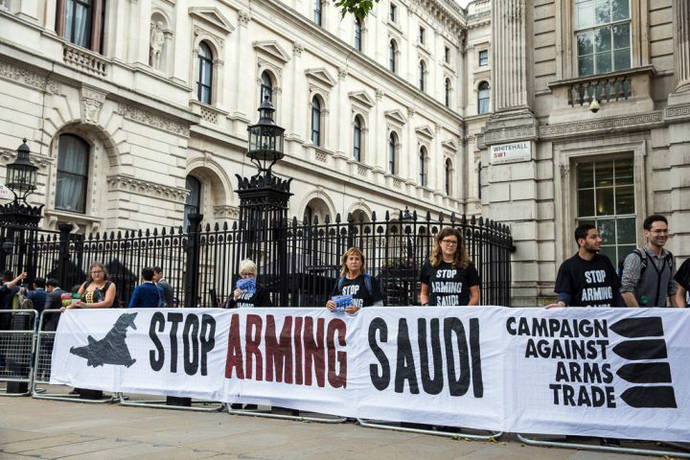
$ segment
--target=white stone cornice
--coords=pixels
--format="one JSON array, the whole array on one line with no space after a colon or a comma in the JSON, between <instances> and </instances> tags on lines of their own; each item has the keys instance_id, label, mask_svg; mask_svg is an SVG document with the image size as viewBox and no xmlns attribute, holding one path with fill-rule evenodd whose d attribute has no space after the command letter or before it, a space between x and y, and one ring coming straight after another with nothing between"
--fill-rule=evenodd
<instances>
[{"instance_id":1,"label":"white stone cornice","mask_svg":"<svg viewBox=\"0 0 690 460\"><path fill-rule=\"evenodd\" d=\"M315 80L317 82L328 87L328 88L332 88L337 82L335 78L324 68L305 69L305 76L309 79Z\"/></svg>"},{"instance_id":2,"label":"white stone cornice","mask_svg":"<svg viewBox=\"0 0 690 460\"><path fill-rule=\"evenodd\" d=\"M175 202L180 203L184 202L189 192L190 191L182 187L169 186L144 180L122 175L113 175L106 178L109 193L117 191L132 193L147 196L153 196Z\"/></svg>"},{"instance_id":3,"label":"white stone cornice","mask_svg":"<svg viewBox=\"0 0 690 460\"><path fill-rule=\"evenodd\" d=\"M618 117L613 117L594 120L586 120L570 123L562 123L543 126L540 126L538 131L540 138L548 139L560 137L569 137L576 135L580 137L591 134L608 133L615 131L639 130L643 128L650 129L664 123L664 114L662 110L651 112L642 114ZM519 137L508 132L513 137ZM489 142L488 138L484 139Z\"/></svg>"},{"instance_id":4,"label":"white stone cornice","mask_svg":"<svg viewBox=\"0 0 690 460\"><path fill-rule=\"evenodd\" d=\"M2 78L37 89L48 92L50 94L60 94L60 89L59 84L55 81L42 74L18 64L7 62L0 62L0 78Z\"/></svg>"},{"instance_id":5,"label":"white stone cornice","mask_svg":"<svg viewBox=\"0 0 690 460\"><path fill-rule=\"evenodd\" d=\"M215 7L190 7L188 10L189 15L198 19L203 22L212 26L218 30L226 34L232 33L235 29L235 28L225 16Z\"/></svg>"},{"instance_id":6,"label":"white stone cornice","mask_svg":"<svg viewBox=\"0 0 690 460\"><path fill-rule=\"evenodd\" d=\"M367 108L371 108L375 106L375 101L364 91L355 91L347 93L352 102L366 107Z\"/></svg>"},{"instance_id":7,"label":"white stone cornice","mask_svg":"<svg viewBox=\"0 0 690 460\"><path fill-rule=\"evenodd\" d=\"M252 44L253 48L258 52L256 53L262 53L279 61L284 64L290 60L290 57L288 53L277 41L273 40L267 41L254 41Z\"/></svg>"},{"instance_id":8,"label":"white stone cornice","mask_svg":"<svg viewBox=\"0 0 690 460\"><path fill-rule=\"evenodd\" d=\"M189 137L189 127L186 125L170 118L150 112L132 104L121 103L116 111L126 119L144 124L152 127L170 132L185 137Z\"/></svg>"},{"instance_id":9,"label":"white stone cornice","mask_svg":"<svg viewBox=\"0 0 690 460\"><path fill-rule=\"evenodd\" d=\"M239 219L239 208L235 206L226 205L213 206L213 215L215 219Z\"/></svg>"}]
</instances>

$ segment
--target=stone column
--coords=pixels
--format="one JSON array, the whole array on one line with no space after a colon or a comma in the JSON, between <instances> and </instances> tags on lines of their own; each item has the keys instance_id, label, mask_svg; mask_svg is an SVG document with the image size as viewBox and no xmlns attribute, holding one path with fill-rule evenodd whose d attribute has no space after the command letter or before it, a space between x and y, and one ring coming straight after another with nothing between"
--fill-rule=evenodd
<instances>
[{"instance_id":1,"label":"stone column","mask_svg":"<svg viewBox=\"0 0 690 460\"><path fill-rule=\"evenodd\" d=\"M250 16L248 12L242 9L238 13L238 26L236 30L235 45L235 54L234 58L236 68L233 72L232 78L235 78L235 85L233 97L231 102L233 111L233 118L247 120L248 117L247 108L242 106L242 102L248 93L243 93L242 85L244 81L251 80L251 78L245 78L241 77L243 65L248 63L242 60L243 42L246 29L250 20Z\"/></svg>"},{"instance_id":2,"label":"stone column","mask_svg":"<svg viewBox=\"0 0 690 460\"><path fill-rule=\"evenodd\" d=\"M486 177L487 183L482 202L482 212L485 217L510 225L517 250L512 257L513 283L511 287L512 305L535 305L540 295L539 254L539 216L536 157L537 122L530 107L533 97L532 27L533 21L533 0L503 0L492 3L492 95L495 112L490 118L483 132L482 155L482 164L488 165ZM520 142L529 149L532 157L517 159L505 164L492 163L490 153L492 146L501 146Z\"/></svg>"},{"instance_id":3,"label":"stone column","mask_svg":"<svg viewBox=\"0 0 690 460\"><path fill-rule=\"evenodd\" d=\"M690 2L687 0L673 0L673 10L672 14L673 18L674 59L675 93L690 92Z\"/></svg>"},{"instance_id":4,"label":"stone column","mask_svg":"<svg viewBox=\"0 0 690 460\"><path fill-rule=\"evenodd\" d=\"M343 99L343 89L348 72L346 68L339 68L338 71L337 94L336 111L338 121L334 120L336 132L335 152L344 156L347 149L346 143L343 137L343 126L351 126L349 121L350 119L349 115L345 112L347 105ZM348 154L348 158L352 158L351 151Z\"/></svg>"},{"instance_id":5,"label":"stone column","mask_svg":"<svg viewBox=\"0 0 690 460\"><path fill-rule=\"evenodd\" d=\"M688 153L690 149L690 138L688 134L690 130L690 0L673 0L674 74L675 90L668 96L668 105L664 112L664 119L668 123L667 132L669 149L668 160L670 168L669 179L671 192L669 199L669 225L673 236L671 249L677 257L684 258L690 256L690 212L687 205L690 200L690 184L687 179L690 175L690 165Z\"/></svg>"},{"instance_id":6,"label":"stone column","mask_svg":"<svg viewBox=\"0 0 690 460\"><path fill-rule=\"evenodd\" d=\"M300 42L293 43L293 54L291 76L291 119L286 127L288 132L287 138L303 144L304 140L303 134L307 132L305 126L303 126L304 118L304 111L300 109L306 99L304 75L300 75L301 68L300 67L301 57L304 50L304 45Z\"/></svg>"}]
</instances>

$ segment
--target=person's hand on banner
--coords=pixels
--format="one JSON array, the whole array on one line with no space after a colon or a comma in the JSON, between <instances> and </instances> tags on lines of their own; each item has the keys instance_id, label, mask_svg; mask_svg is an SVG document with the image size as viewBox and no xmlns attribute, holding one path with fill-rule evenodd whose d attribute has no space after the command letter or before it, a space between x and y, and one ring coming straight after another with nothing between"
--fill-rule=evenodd
<instances>
[{"instance_id":1,"label":"person's hand on banner","mask_svg":"<svg viewBox=\"0 0 690 460\"><path fill-rule=\"evenodd\" d=\"M545 306L545 309L549 309L557 307L566 307L566 305L565 303L561 301L558 301L556 302Z\"/></svg>"},{"instance_id":2,"label":"person's hand on banner","mask_svg":"<svg viewBox=\"0 0 690 460\"><path fill-rule=\"evenodd\" d=\"M355 306L356 305L352 305L345 308L345 311L350 314L354 314L358 312L359 311L361 307Z\"/></svg>"}]
</instances>

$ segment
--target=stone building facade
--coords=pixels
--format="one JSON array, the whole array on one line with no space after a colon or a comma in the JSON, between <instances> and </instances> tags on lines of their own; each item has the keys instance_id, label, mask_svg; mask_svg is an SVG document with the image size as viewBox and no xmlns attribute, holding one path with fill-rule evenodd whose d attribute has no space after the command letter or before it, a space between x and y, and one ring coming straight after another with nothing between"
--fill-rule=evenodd
<instances>
[{"instance_id":1,"label":"stone building facade","mask_svg":"<svg viewBox=\"0 0 690 460\"><path fill-rule=\"evenodd\" d=\"M331 1L297 0L151 0L129 1L95 0L5 0L0 5L0 144L3 165L12 161L22 138L28 138L33 160L39 167L39 189L30 199L45 206L43 226L54 229L61 222L72 222L82 232L182 225L189 212L200 211L210 222L238 217L237 175L250 176L256 171L246 157L247 126L257 121L260 102L267 94L276 109L276 122L285 128L285 157L273 170L279 175L293 177L289 215L325 218L352 212L369 219L374 212L403 209L461 214L479 212L476 192L469 210L466 177L475 175L464 145L464 113L467 107L468 68L465 61L468 14L451 0L392 0L379 3L364 23L342 17ZM485 21L483 36L491 29Z\"/></svg>"},{"instance_id":2,"label":"stone building facade","mask_svg":"<svg viewBox=\"0 0 690 460\"><path fill-rule=\"evenodd\" d=\"M365 217L391 209L479 214L511 225L517 249L513 258L513 305L532 305L552 295L557 266L575 251L572 232L579 221L595 221L604 235L605 252L616 261L641 241L643 217L655 211L669 216L672 235L669 248L682 258L689 256L690 192L690 79L689 9L687 0L477 0L460 9L452 0L380 0L364 23L340 15L331 1L280 0L1 0L0 9L0 165L11 162L23 136L30 140L33 161L39 166L39 189L30 199L45 206L43 226L54 229L60 221L77 224L80 232L181 225L187 212L200 211L208 221L235 219L238 212L235 174L246 176L256 171L246 158L246 127L257 120L258 103L268 95L276 108L276 121L286 129L286 157L273 169L280 175L294 177L289 215L325 218L351 212Z\"/></svg>"},{"instance_id":3,"label":"stone building facade","mask_svg":"<svg viewBox=\"0 0 690 460\"><path fill-rule=\"evenodd\" d=\"M668 216L671 236L668 246L681 260L690 255L690 48L690 4L685 0L504 0L493 2L491 33L492 40L493 112L477 140L481 158L481 200L483 215L511 224L517 250L513 256L513 305L531 305L552 295L557 266L577 250L572 234L579 221L594 221L604 237L603 250L615 263L642 242L642 222L647 214L658 213Z\"/></svg>"}]
</instances>

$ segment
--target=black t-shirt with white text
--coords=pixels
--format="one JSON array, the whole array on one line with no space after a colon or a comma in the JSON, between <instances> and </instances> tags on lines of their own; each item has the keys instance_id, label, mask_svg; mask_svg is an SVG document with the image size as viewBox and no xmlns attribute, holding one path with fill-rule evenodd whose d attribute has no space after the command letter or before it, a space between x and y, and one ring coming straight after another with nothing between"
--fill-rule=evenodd
<instances>
[{"instance_id":1,"label":"black t-shirt with white text","mask_svg":"<svg viewBox=\"0 0 690 460\"><path fill-rule=\"evenodd\" d=\"M422 268L420 278L421 283L429 285L429 306L461 306L468 305L470 298L470 287L479 285L479 278L478 273L474 265L470 262L466 269L456 268L450 263L442 261L437 267L433 267L428 259Z\"/></svg>"},{"instance_id":2,"label":"black t-shirt with white text","mask_svg":"<svg viewBox=\"0 0 690 460\"><path fill-rule=\"evenodd\" d=\"M362 307L372 306L375 302L382 302L383 298L379 284L375 277L371 277L371 292L368 291L364 275L360 275L353 279L344 278L341 283L338 279L334 288L331 294L331 297L339 295L352 295L353 299L353 306ZM338 286L341 285L342 289Z\"/></svg>"},{"instance_id":3,"label":"black t-shirt with white text","mask_svg":"<svg viewBox=\"0 0 690 460\"><path fill-rule=\"evenodd\" d=\"M685 298L686 305L690 305L690 259L685 260L676 273L674 280L681 286L685 289L686 295L686 300Z\"/></svg>"},{"instance_id":4,"label":"black t-shirt with white text","mask_svg":"<svg viewBox=\"0 0 690 460\"><path fill-rule=\"evenodd\" d=\"M607 256L600 254L595 254L593 260L587 261L577 254L563 262L558 273L555 286L555 292L559 294L565 293L572 297L568 305L587 307L616 307L618 302L620 286L617 274L613 266Z\"/></svg>"},{"instance_id":5,"label":"black t-shirt with white text","mask_svg":"<svg viewBox=\"0 0 690 460\"><path fill-rule=\"evenodd\" d=\"M268 290L262 286L257 284L254 293L242 293L239 298L235 300L231 294L228 304L228 308L243 308L266 307L271 307L272 305Z\"/></svg>"}]
</instances>

